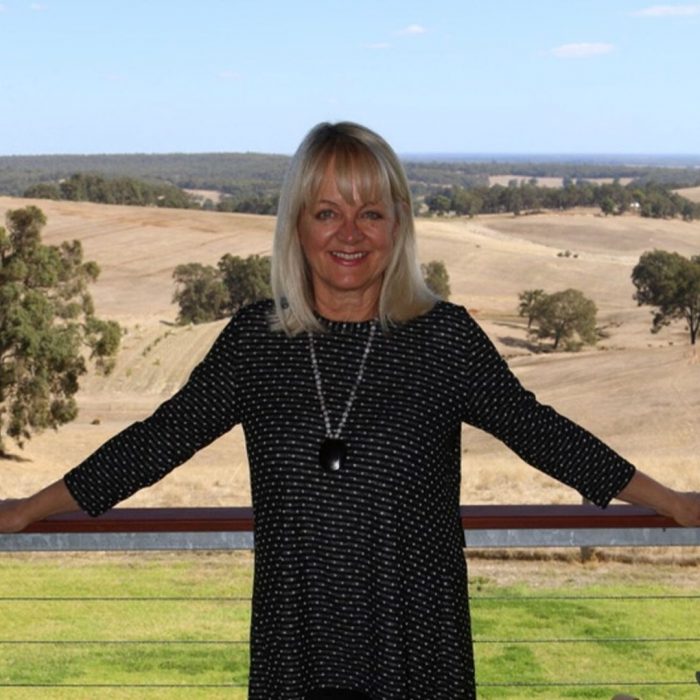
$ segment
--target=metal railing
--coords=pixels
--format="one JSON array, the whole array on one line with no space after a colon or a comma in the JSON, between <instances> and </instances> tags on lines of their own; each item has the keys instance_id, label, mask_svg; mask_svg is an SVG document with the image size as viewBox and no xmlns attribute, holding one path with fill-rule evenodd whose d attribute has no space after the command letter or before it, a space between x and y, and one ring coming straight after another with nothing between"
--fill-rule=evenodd
<instances>
[{"instance_id":1,"label":"metal railing","mask_svg":"<svg viewBox=\"0 0 700 700\"><path fill-rule=\"evenodd\" d=\"M116 508L96 519L80 513L56 516L30 526L21 534L0 535L0 551L185 550L254 549L252 508L234 508ZM507 506L476 505L461 507L461 518L468 547L476 549L501 548L653 546L700 546L700 528L682 528L670 519L645 508L625 505L613 505L604 510L588 505L525 505Z\"/></svg>"},{"instance_id":2,"label":"metal railing","mask_svg":"<svg viewBox=\"0 0 700 700\"><path fill-rule=\"evenodd\" d=\"M29 527L25 532L13 535L0 535L0 552L76 551L217 550L254 549L253 514L251 508L202 508L146 509L118 508L96 519L79 513L53 517ZM566 547L620 547L643 546L683 547L700 546L700 529L681 528L669 519L642 508L616 504L603 511L591 506L462 506L461 514L467 545L470 549L492 549ZM583 686L590 688L616 688L628 692L654 688L672 695L683 686L694 686L696 681L691 674L688 678L622 681L596 679L584 682L540 682L508 678L498 682L479 682L480 693L497 693L488 697L506 697L507 689L553 690ZM547 644L554 645L618 644L649 645L662 644L699 645L700 638L692 633L661 638L598 637L584 638L503 638L475 637L475 646L529 647ZM0 677L0 688L171 688L184 689L245 688L245 683L199 684L164 683L142 684L67 684L48 685L4 683ZM85 639L65 643L86 645L99 644L190 644L206 648L208 644L246 645L248 640L188 640L110 641ZM472 596L473 605L521 603L522 598ZM661 599L700 599L697 595L669 596L646 595L627 598L652 604ZM13 644L60 645L64 642L48 640L0 640L0 649ZM540 600L563 600L582 601L578 596L541 596ZM18 596L2 600L29 601L33 599ZM249 605L249 598L240 598L236 603Z\"/></svg>"}]
</instances>

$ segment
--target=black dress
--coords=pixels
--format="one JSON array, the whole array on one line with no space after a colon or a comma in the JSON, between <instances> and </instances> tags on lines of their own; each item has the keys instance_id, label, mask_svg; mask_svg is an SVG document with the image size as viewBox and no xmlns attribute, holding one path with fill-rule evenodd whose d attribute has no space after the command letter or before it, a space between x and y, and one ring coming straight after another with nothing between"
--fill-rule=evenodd
<instances>
[{"instance_id":1,"label":"black dress","mask_svg":"<svg viewBox=\"0 0 700 700\"><path fill-rule=\"evenodd\" d=\"M375 700L468 700L476 697L459 501L461 422L471 423L497 436L528 462L568 484L602 507L627 484L635 468L590 434L538 401L522 388L479 327L462 307L442 302L425 315L374 337L364 374L342 435L349 447L347 466L334 473L319 468L318 453L325 431L311 365L307 334L292 338L268 330L271 301L247 306L229 323L184 387L145 421L133 424L65 476L67 486L83 509L96 516L139 489L154 482L239 421L243 425L249 459L255 523L255 568L252 613L249 697L255 700L301 700L311 688L331 687L361 690ZM328 332L315 337L316 352L332 427L337 426L357 375L371 323L325 322Z\"/></svg>"}]
</instances>

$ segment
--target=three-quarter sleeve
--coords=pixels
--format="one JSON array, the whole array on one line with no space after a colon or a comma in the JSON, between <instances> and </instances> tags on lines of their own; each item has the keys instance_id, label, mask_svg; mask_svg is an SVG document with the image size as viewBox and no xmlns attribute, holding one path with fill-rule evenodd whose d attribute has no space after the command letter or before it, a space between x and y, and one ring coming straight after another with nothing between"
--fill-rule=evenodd
<instances>
[{"instance_id":1,"label":"three-quarter sleeve","mask_svg":"<svg viewBox=\"0 0 700 700\"><path fill-rule=\"evenodd\" d=\"M635 467L589 432L548 406L538 402L533 393L524 389L478 324L464 311L461 326L465 353L461 365L462 379L465 389L462 416L463 421L482 429L498 438L529 464L572 487L598 506L605 507L627 484L634 474Z\"/></svg>"},{"instance_id":2,"label":"three-quarter sleeve","mask_svg":"<svg viewBox=\"0 0 700 700\"><path fill-rule=\"evenodd\" d=\"M185 385L146 419L133 424L106 442L88 458L64 476L64 482L80 507L93 517L99 515L145 486L155 483L202 448L240 422L236 388L237 364L237 326L235 317L224 329L200 364L195 367Z\"/></svg>"}]
</instances>

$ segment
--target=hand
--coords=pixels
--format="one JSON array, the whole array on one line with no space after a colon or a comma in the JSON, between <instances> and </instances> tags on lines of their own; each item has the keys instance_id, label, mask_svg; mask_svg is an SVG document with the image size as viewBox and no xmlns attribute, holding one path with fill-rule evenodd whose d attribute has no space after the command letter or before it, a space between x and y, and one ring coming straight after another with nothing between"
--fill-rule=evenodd
<instances>
[{"instance_id":1,"label":"hand","mask_svg":"<svg viewBox=\"0 0 700 700\"><path fill-rule=\"evenodd\" d=\"M55 514L77 511L79 507L68 490L62 478L28 498L0 501L0 533L13 533L22 531L30 524Z\"/></svg>"},{"instance_id":2,"label":"hand","mask_svg":"<svg viewBox=\"0 0 700 700\"><path fill-rule=\"evenodd\" d=\"M688 527L700 527L700 493L694 492L676 492L673 504L668 515L681 525Z\"/></svg>"},{"instance_id":3,"label":"hand","mask_svg":"<svg viewBox=\"0 0 700 700\"><path fill-rule=\"evenodd\" d=\"M656 481L641 471L637 469L632 478L624 489L618 494L618 498L633 504L652 508L659 513L673 519L680 525L688 527L700 527L700 493L676 491Z\"/></svg>"},{"instance_id":4,"label":"hand","mask_svg":"<svg viewBox=\"0 0 700 700\"><path fill-rule=\"evenodd\" d=\"M0 533L14 533L22 531L26 527L28 523L23 516L23 505L27 499L9 499L0 501Z\"/></svg>"}]
</instances>

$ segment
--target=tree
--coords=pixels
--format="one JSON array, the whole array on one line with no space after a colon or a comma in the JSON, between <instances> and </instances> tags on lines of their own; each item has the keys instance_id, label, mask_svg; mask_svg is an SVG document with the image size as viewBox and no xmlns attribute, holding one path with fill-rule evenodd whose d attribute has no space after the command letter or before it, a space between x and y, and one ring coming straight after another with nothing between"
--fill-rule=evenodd
<instances>
[{"instance_id":1,"label":"tree","mask_svg":"<svg viewBox=\"0 0 700 700\"><path fill-rule=\"evenodd\" d=\"M244 197L237 197L229 196L223 197L216 207L218 211L227 212L249 213L267 215L275 215L277 210L279 195L268 195L254 194Z\"/></svg>"},{"instance_id":2,"label":"tree","mask_svg":"<svg viewBox=\"0 0 700 700\"><path fill-rule=\"evenodd\" d=\"M597 310L594 302L586 297L579 290L569 289L546 295L536 303L533 321L537 324L537 329L533 332L540 338L551 338L554 342L552 350L557 350L562 343L567 350L576 350L583 344L593 344L597 341L596 324L596 316Z\"/></svg>"},{"instance_id":3,"label":"tree","mask_svg":"<svg viewBox=\"0 0 700 700\"><path fill-rule=\"evenodd\" d=\"M178 323L184 324L191 323L195 324L209 322L225 317L229 299L226 288L217 269L211 266L206 266L199 263L178 264L173 273L173 277L178 287L173 296L173 302L179 304L180 310L177 319Z\"/></svg>"},{"instance_id":4,"label":"tree","mask_svg":"<svg viewBox=\"0 0 700 700\"><path fill-rule=\"evenodd\" d=\"M537 306L540 301L546 297L546 293L541 289L533 289L529 290L526 290L518 295L519 302L518 313L521 317L527 317L528 323L528 330L530 330L537 313Z\"/></svg>"},{"instance_id":5,"label":"tree","mask_svg":"<svg viewBox=\"0 0 700 700\"><path fill-rule=\"evenodd\" d=\"M634 296L639 305L649 305L657 308L653 316L651 332L655 333L665 326L676 320L685 320L690 336L691 345L695 345L700 323L700 256L694 256L689 259L677 253L660 250L654 250L643 254L632 272L632 281L637 290Z\"/></svg>"},{"instance_id":6,"label":"tree","mask_svg":"<svg viewBox=\"0 0 700 700\"><path fill-rule=\"evenodd\" d=\"M606 216L610 215L615 213L615 204L614 200L610 197L606 197L601 200L600 206L602 213Z\"/></svg>"},{"instance_id":7,"label":"tree","mask_svg":"<svg viewBox=\"0 0 700 700\"><path fill-rule=\"evenodd\" d=\"M61 198L61 193L57 184L51 183L38 183L25 190L23 196L27 198L36 198L58 200Z\"/></svg>"},{"instance_id":8,"label":"tree","mask_svg":"<svg viewBox=\"0 0 700 700\"><path fill-rule=\"evenodd\" d=\"M696 216L696 212L697 206L692 202L686 199L683 203L681 210L681 215L684 221L688 222L693 221Z\"/></svg>"},{"instance_id":9,"label":"tree","mask_svg":"<svg viewBox=\"0 0 700 700\"><path fill-rule=\"evenodd\" d=\"M271 262L268 256L251 255L244 259L239 256L225 254L218 263L223 283L228 292L229 298L227 309L228 314L234 314L243 306L272 296L270 277L271 273Z\"/></svg>"},{"instance_id":10,"label":"tree","mask_svg":"<svg viewBox=\"0 0 700 700\"><path fill-rule=\"evenodd\" d=\"M220 259L217 267L193 263L179 265L174 269L173 278L178 286L173 297L173 302L179 304L180 308L178 319L178 323L202 323L214 321L234 314L244 305L271 297L270 272L270 258L266 256L251 255L244 259L240 257L227 254Z\"/></svg>"},{"instance_id":11,"label":"tree","mask_svg":"<svg viewBox=\"0 0 700 700\"><path fill-rule=\"evenodd\" d=\"M84 262L80 241L65 242L58 246L46 246L41 243L41 232L46 222L43 212L33 205L26 208L8 211L6 216L7 228L0 228L0 455L5 453L4 433L21 447L31 435L46 428L56 428L76 418L77 407L74 397L79 388L78 379L87 369L83 348L87 348L99 371L107 374L112 368L122 332L117 323L96 318L88 286L98 278L99 269L95 262Z\"/></svg>"},{"instance_id":12,"label":"tree","mask_svg":"<svg viewBox=\"0 0 700 700\"><path fill-rule=\"evenodd\" d=\"M508 187L503 190L503 206L506 211L511 212L516 216L520 215L523 205L523 200L522 193L517 186L517 180L511 180ZM511 184L515 182L515 185Z\"/></svg>"},{"instance_id":13,"label":"tree","mask_svg":"<svg viewBox=\"0 0 700 700\"><path fill-rule=\"evenodd\" d=\"M483 205L483 201L479 195L473 190L469 190L459 187L454 187L450 206L449 207L454 210L457 215L466 215L472 218L479 213Z\"/></svg>"},{"instance_id":14,"label":"tree","mask_svg":"<svg viewBox=\"0 0 700 700\"><path fill-rule=\"evenodd\" d=\"M438 260L434 260L421 265L421 270L426 284L431 291L441 298L445 300L449 299L450 293L449 276L446 268L443 262Z\"/></svg>"},{"instance_id":15,"label":"tree","mask_svg":"<svg viewBox=\"0 0 700 700\"><path fill-rule=\"evenodd\" d=\"M443 193L439 193L426 197L425 202L430 212L440 215L446 214L450 211L451 203L451 198Z\"/></svg>"}]
</instances>

